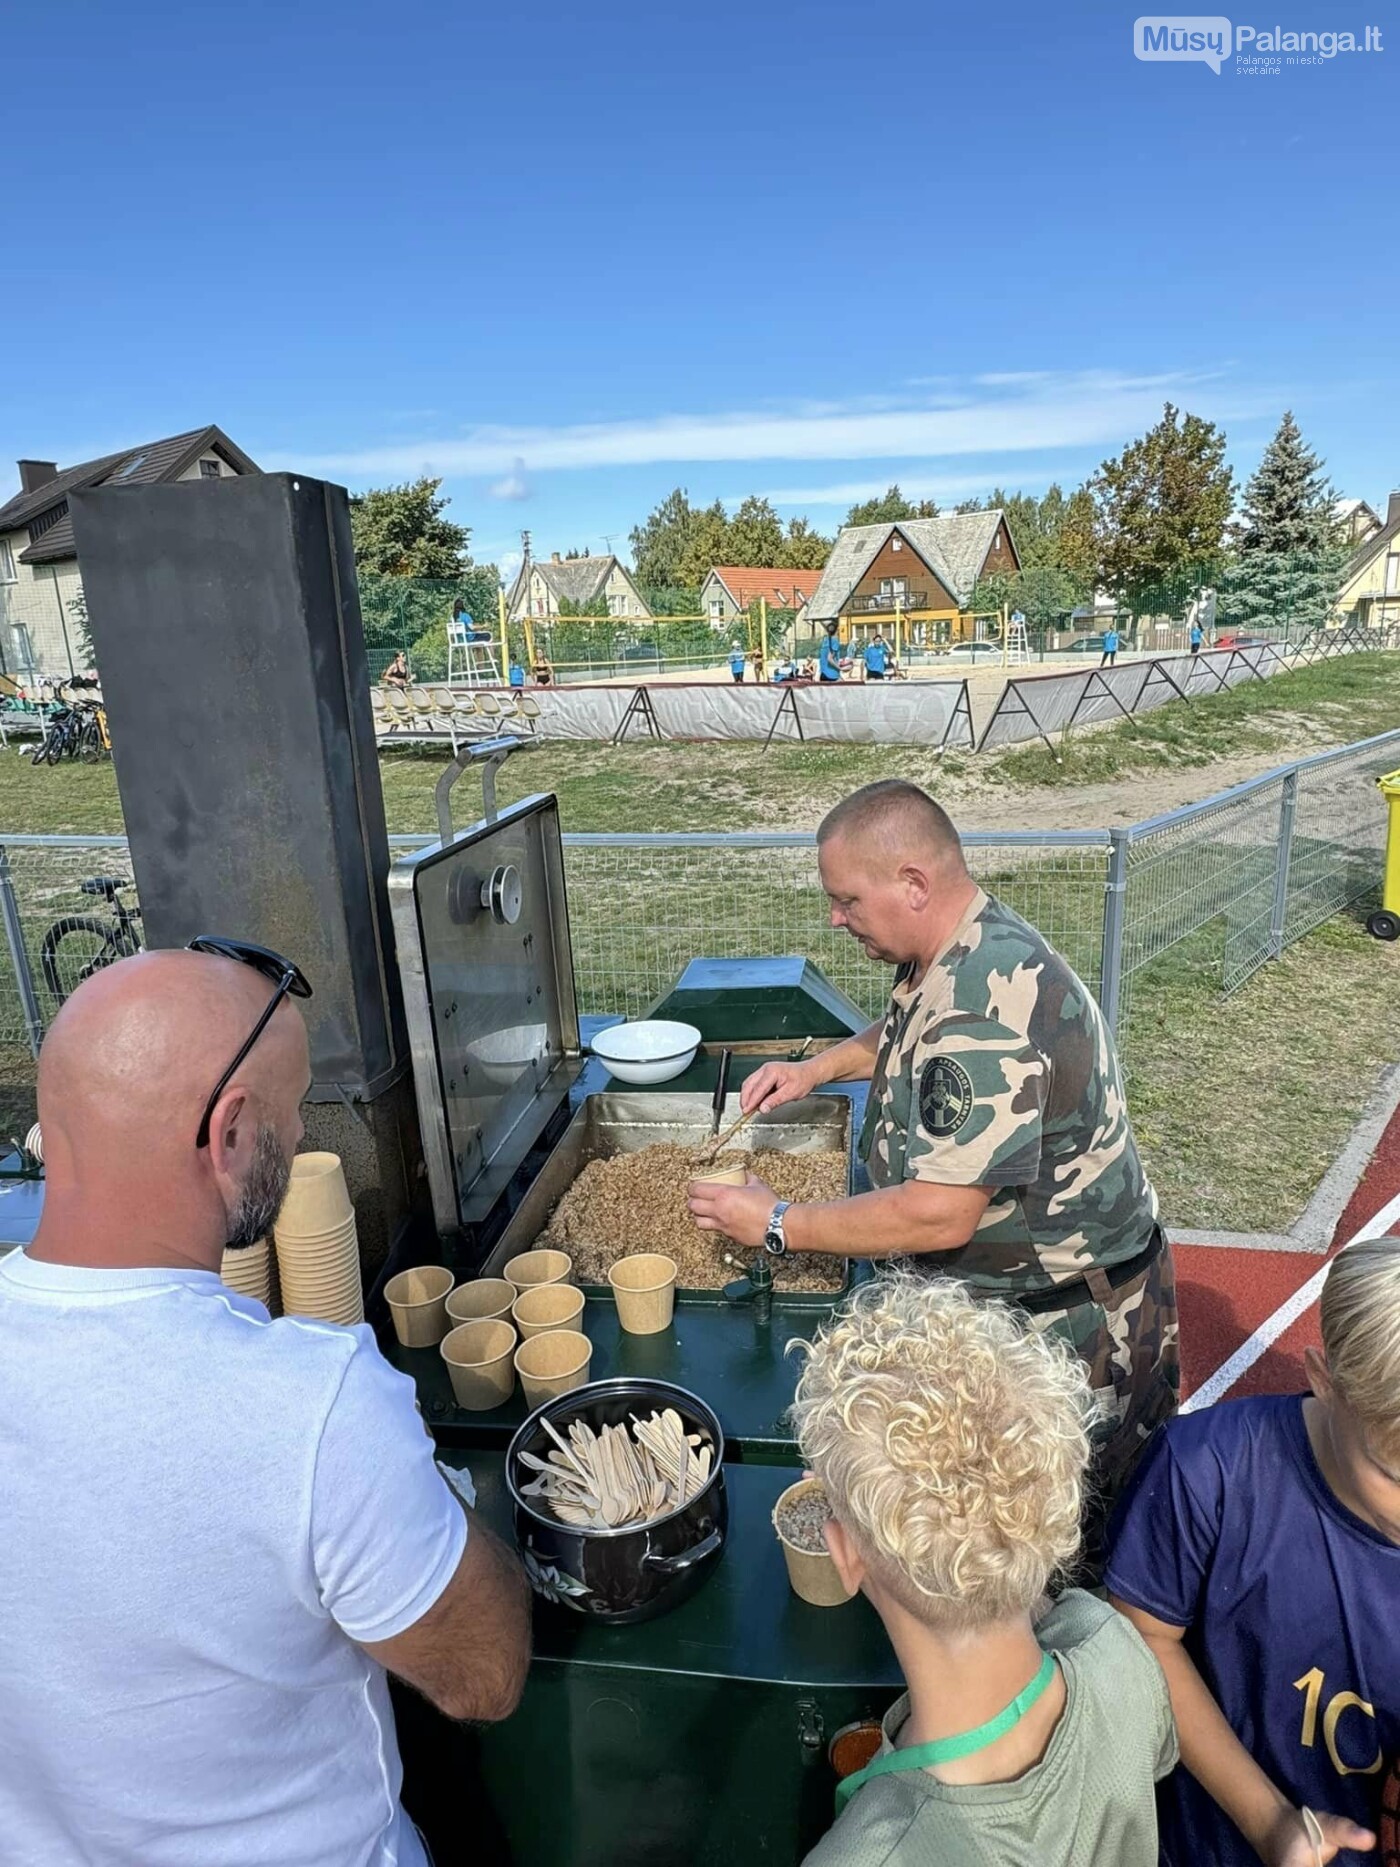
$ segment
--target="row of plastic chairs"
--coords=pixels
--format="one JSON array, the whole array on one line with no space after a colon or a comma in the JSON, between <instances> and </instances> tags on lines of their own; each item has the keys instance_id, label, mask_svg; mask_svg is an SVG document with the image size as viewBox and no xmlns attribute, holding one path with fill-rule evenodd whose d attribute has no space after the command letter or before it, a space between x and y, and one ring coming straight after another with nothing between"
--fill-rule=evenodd
<instances>
[{"instance_id":1,"label":"row of plastic chairs","mask_svg":"<svg viewBox=\"0 0 1400 1867\"><path fill-rule=\"evenodd\" d=\"M537 699L517 690L505 696L484 690L456 689L440 686L415 686L406 690L393 687L375 687L371 692L376 731L387 734L401 731L420 736L447 736L456 748L459 734L465 738L511 728L534 734L541 711Z\"/></svg>"}]
</instances>

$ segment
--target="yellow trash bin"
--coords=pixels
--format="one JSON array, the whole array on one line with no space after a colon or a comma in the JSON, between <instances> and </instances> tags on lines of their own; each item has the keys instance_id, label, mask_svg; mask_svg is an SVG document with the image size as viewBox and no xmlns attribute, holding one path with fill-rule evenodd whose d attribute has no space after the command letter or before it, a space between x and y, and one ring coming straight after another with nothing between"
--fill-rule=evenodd
<instances>
[{"instance_id":1,"label":"yellow trash bin","mask_svg":"<svg viewBox=\"0 0 1400 1867\"><path fill-rule=\"evenodd\" d=\"M1389 815L1384 871L1382 908L1369 916L1366 924L1369 932L1377 938L1393 941L1400 937L1400 769L1378 778L1378 787L1386 799Z\"/></svg>"}]
</instances>

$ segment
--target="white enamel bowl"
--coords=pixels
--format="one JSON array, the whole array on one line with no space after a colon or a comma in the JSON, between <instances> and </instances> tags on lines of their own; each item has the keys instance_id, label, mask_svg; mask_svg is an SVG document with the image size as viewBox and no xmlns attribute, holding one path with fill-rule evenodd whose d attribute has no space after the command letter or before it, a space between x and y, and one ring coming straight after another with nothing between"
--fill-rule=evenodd
<instances>
[{"instance_id":1,"label":"white enamel bowl","mask_svg":"<svg viewBox=\"0 0 1400 1867\"><path fill-rule=\"evenodd\" d=\"M701 1042L701 1032L696 1027L682 1022L663 1020L642 1020L612 1027L601 1032L592 1040L591 1049L607 1066L611 1075L620 1081L636 1084L652 1084L667 1081L682 1074L694 1059Z\"/></svg>"}]
</instances>

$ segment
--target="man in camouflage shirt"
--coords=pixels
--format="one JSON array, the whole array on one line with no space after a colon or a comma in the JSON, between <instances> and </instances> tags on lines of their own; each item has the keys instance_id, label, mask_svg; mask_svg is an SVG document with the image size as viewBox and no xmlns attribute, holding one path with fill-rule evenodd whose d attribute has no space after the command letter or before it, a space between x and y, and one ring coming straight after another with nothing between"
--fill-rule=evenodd
<instances>
[{"instance_id":1,"label":"man in camouflage shirt","mask_svg":"<svg viewBox=\"0 0 1400 1867\"><path fill-rule=\"evenodd\" d=\"M886 780L859 790L830 813L818 831L819 863L833 923L858 939L869 956L897 966L889 1012L860 1035L802 1063L767 1063L745 1081L740 1098L746 1111L773 1109L833 1081L871 1081L861 1147L875 1191L837 1202L784 1206L755 1178L742 1189L692 1182L689 1205L701 1228L723 1231L744 1246L870 1257L899 1256L962 1279L977 1294L1009 1300L1070 1343L1088 1366L1102 1415L1096 1433L1095 1499L1087 1529L1093 1555L1102 1521L1154 1427L1175 1411L1178 1391L1177 1322L1172 1262L1130 1127L1114 1040L1090 992L1036 929L978 887L966 869L956 831L941 807L914 785Z\"/></svg>"}]
</instances>

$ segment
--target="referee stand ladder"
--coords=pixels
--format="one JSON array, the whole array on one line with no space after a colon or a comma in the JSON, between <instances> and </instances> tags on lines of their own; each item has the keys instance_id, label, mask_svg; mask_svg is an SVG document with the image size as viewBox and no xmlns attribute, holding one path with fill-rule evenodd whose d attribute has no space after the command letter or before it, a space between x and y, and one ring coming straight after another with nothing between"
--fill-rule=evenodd
<instances>
[{"instance_id":1,"label":"referee stand ladder","mask_svg":"<svg viewBox=\"0 0 1400 1867\"><path fill-rule=\"evenodd\" d=\"M1017 615L1009 618L1005 624L1003 666L1020 667L1029 664L1031 659L1027 626L1023 616Z\"/></svg>"}]
</instances>

